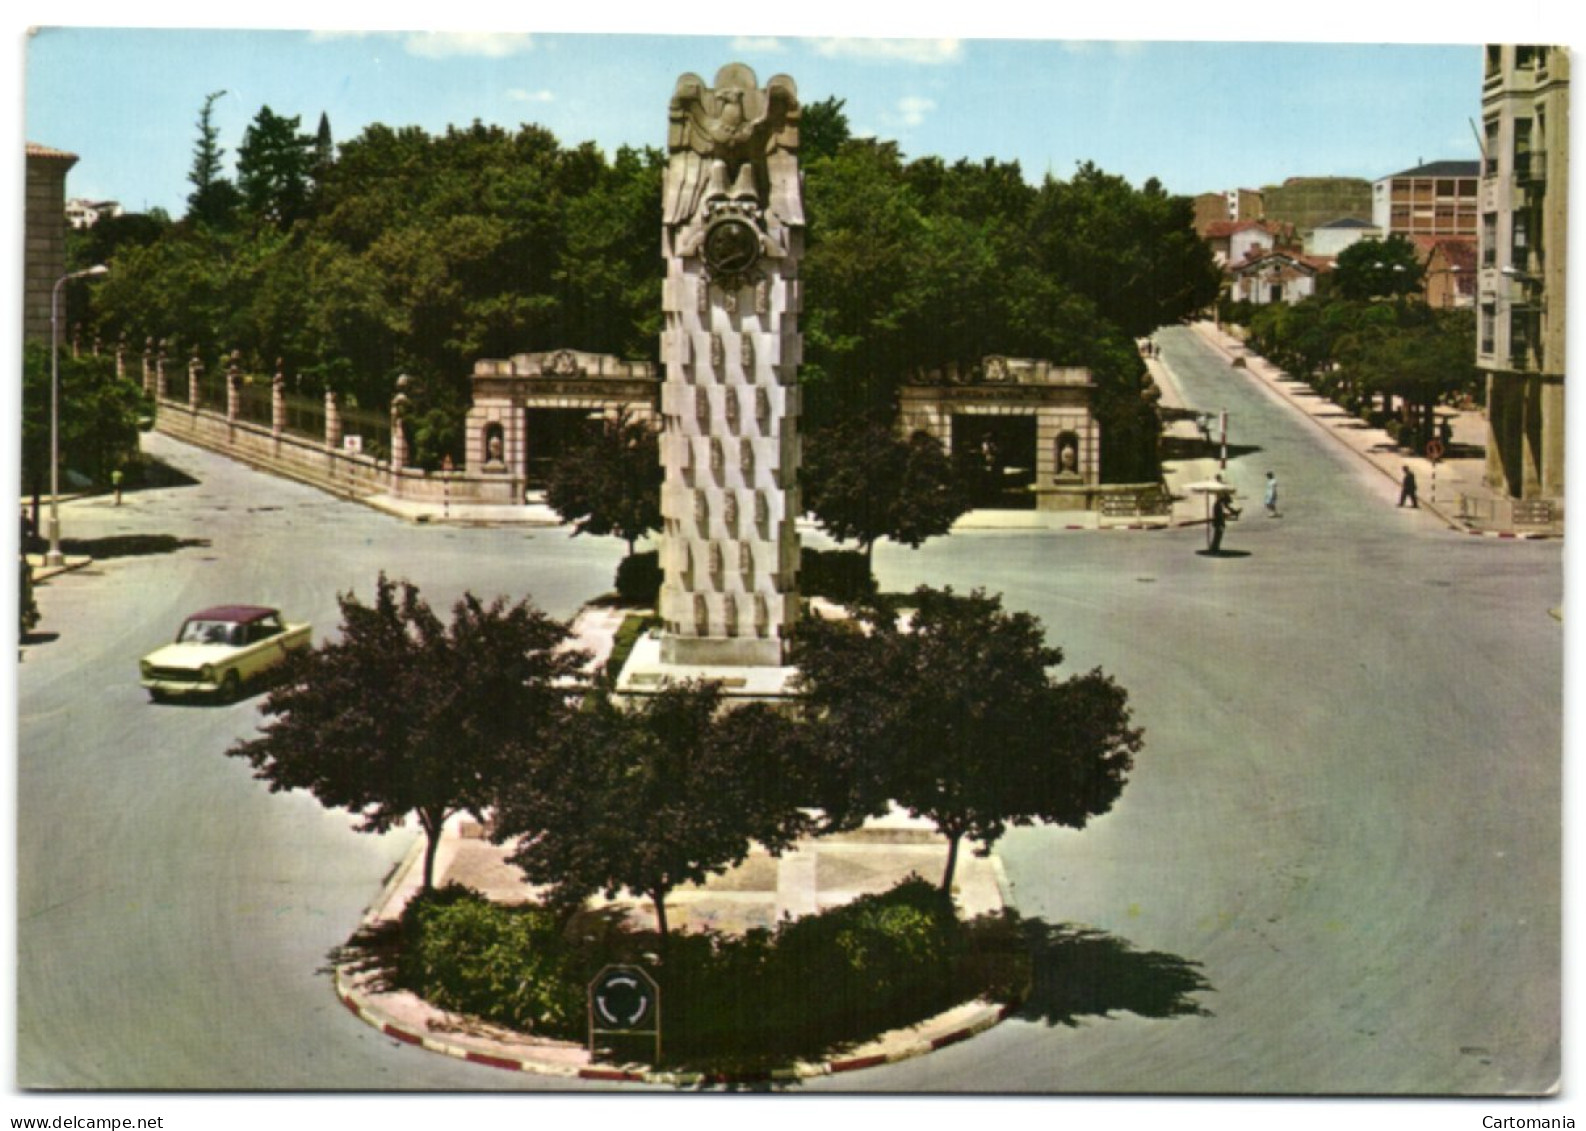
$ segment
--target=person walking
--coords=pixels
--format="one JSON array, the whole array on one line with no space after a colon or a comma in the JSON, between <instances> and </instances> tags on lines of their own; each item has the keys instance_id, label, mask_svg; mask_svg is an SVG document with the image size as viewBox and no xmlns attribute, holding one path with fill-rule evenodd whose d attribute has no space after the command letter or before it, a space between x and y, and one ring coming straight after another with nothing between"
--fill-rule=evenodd
<instances>
[{"instance_id":1,"label":"person walking","mask_svg":"<svg viewBox=\"0 0 1586 1131\"><path fill-rule=\"evenodd\" d=\"M1397 505L1402 508L1407 501L1412 508L1418 509L1417 484L1414 473L1408 466L1404 466L1400 497Z\"/></svg>"},{"instance_id":2,"label":"person walking","mask_svg":"<svg viewBox=\"0 0 1586 1131\"><path fill-rule=\"evenodd\" d=\"M1212 536L1209 549L1212 554L1219 554L1228 519L1238 517L1240 511L1232 505L1229 495L1223 492L1218 492L1214 499L1211 516Z\"/></svg>"},{"instance_id":3,"label":"person walking","mask_svg":"<svg viewBox=\"0 0 1586 1131\"><path fill-rule=\"evenodd\" d=\"M1268 517L1279 517L1277 509L1278 485L1273 472L1267 471L1264 498L1264 503Z\"/></svg>"}]
</instances>

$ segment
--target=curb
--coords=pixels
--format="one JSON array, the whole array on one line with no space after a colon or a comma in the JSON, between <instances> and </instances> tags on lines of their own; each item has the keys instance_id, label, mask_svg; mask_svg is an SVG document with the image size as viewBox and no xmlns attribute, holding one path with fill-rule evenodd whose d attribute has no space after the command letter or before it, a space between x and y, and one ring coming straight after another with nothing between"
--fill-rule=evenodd
<instances>
[{"instance_id":1,"label":"curb","mask_svg":"<svg viewBox=\"0 0 1586 1131\"><path fill-rule=\"evenodd\" d=\"M1014 1002L1003 1005L982 1002L967 1021L937 1036L921 1036L897 1047L859 1056L813 1062L801 1062L786 1068L744 1074L658 1071L617 1065L573 1066L530 1057L508 1056L485 1052L461 1042L426 1035L396 1021L368 1000L367 996L348 977L342 966L333 970L335 992L339 1002L358 1019L384 1035L405 1044L481 1066L515 1072L582 1080L681 1087L786 1082L857 1071L905 1061L966 1041L1005 1020L1021 1003ZM883 1034L869 1044L885 1044L891 1034ZM929 1028L930 1019L910 1028ZM583 1047L566 1042L565 1048Z\"/></svg>"},{"instance_id":2,"label":"curb","mask_svg":"<svg viewBox=\"0 0 1586 1131\"><path fill-rule=\"evenodd\" d=\"M495 1050L487 1051L466 1040L436 1036L420 1030L413 1018L400 1018L380 1005L344 962L332 967L333 989L339 1002L363 1023L398 1042L474 1064L508 1071L569 1079L682 1087L788 1082L867 1069L919 1057L969 1039L997 1025L1021 1005L1028 988L1018 1000L1002 1005L980 999L961 1003L903 1029L881 1033L857 1046L877 1051L818 1061L798 1062L783 1068L745 1074L657 1071L636 1066L577 1064L530 1056L505 1055ZM392 919L391 906L423 857L424 843L421 837L394 867L360 921L365 926ZM991 855L992 874L1000 904L1010 906L1011 887L1000 857ZM560 1040L554 1045L564 1057L584 1053L584 1046ZM448 1012L399 990L433 1016L449 1016ZM933 1027L946 1030L930 1034Z\"/></svg>"}]
</instances>

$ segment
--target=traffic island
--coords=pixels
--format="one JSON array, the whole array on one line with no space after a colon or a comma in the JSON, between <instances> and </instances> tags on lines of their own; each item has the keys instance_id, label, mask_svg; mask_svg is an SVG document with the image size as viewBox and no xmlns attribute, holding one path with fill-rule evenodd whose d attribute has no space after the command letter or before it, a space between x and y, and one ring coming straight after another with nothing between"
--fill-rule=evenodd
<instances>
[{"instance_id":1,"label":"traffic island","mask_svg":"<svg viewBox=\"0 0 1586 1131\"><path fill-rule=\"evenodd\" d=\"M925 1054L965 1040L999 1023L1023 997L1029 983L1028 954L1011 915L1003 915L1001 867L995 857L963 860L953 889L959 920L1003 921L1000 938L1018 950L1013 974L1000 965L992 979L987 964L1006 959L978 952L973 976L1005 987L995 998L968 994L957 1000L922 1004L915 1017L881 1009L888 1021L803 1054L777 1057L744 1047L715 1060L673 1056L663 1020L663 1059L658 1065L623 1056L591 1055L587 1040L543 1036L433 1003L398 984L404 910L419 892L421 854L416 848L366 917L360 933L335 956L335 992L348 1011L395 1041L486 1067L556 1077L680 1087L783 1082L861 1070ZM672 944L699 947L701 933L735 937L757 929L765 937L785 918L866 902L880 913L880 895L908 876L938 875L946 844L927 827L898 813L856 831L803 844L780 859L758 852L734 870L676 894L667 907L676 930ZM499 908L522 907L539 896L505 859L506 848L488 843L476 823L464 819L447 827L436 860L437 885L464 884ZM589 913L590 930L609 930L618 919L634 932L634 948L653 949L652 919L644 904L595 900ZM662 978L662 1016L682 1017L675 981ZM584 1008L582 978L576 1002L565 1005L561 1016ZM833 987L815 979L805 993L829 995Z\"/></svg>"}]
</instances>

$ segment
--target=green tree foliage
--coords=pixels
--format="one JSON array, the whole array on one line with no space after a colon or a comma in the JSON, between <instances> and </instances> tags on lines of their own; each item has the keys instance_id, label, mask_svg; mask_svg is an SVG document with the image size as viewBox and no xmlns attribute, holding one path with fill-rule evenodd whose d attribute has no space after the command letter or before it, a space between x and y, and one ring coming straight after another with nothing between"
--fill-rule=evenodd
<instances>
[{"instance_id":1,"label":"green tree foliage","mask_svg":"<svg viewBox=\"0 0 1586 1131\"><path fill-rule=\"evenodd\" d=\"M218 143L219 130L214 121L214 104L229 92L221 90L206 95L197 124L199 134L188 179L194 190L188 197L188 218L196 223L222 227L231 220L240 201L240 195L234 183L224 176L224 150Z\"/></svg>"},{"instance_id":2,"label":"green tree foliage","mask_svg":"<svg viewBox=\"0 0 1586 1131\"><path fill-rule=\"evenodd\" d=\"M218 93L206 99L200 116L189 217L155 241L115 247L114 282L95 298L96 327L110 340L179 339L179 356L196 348L208 364L237 348L249 370L270 371L278 359L307 392L333 387L364 407L385 408L401 372L427 383L436 405L466 404L475 361L558 346L653 360L661 329L660 186L665 157L655 149L621 149L609 158L589 144L567 146L534 124L511 131L477 122L436 133L377 124L334 146L324 117L315 135L299 134L297 121L261 108L238 157L239 188L227 179L213 114ZM802 123L808 250L802 268L805 422L811 433L854 416L894 415L899 385L922 371L974 365L990 353L1036 357L1091 369L1103 435L1102 476L1111 481L1152 478L1160 422L1133 336L1192 314L1215 296L1217 278L1204 243L1194 238L1188 202L1082 165L1072 180L1029 184L1016 162L907 160L894 143L852 137L840 98L805 106Z\"/></svg>"},{"instance_id":3,"label":"green tree foliage","mask_svg":"<svg viewBox=\"0 0 1586 1131\"><path fill-rule=\"evenodd\" d=\"M1091 817L1106 813L1120 794L1141 744L1141 731L1130 728L1126 692L1099 669L1059 682L1048 671L1062 661L1061 651L1046 644L1041 622L1027 614L1006 612L998 598L976 590L967 596L921 587L906 618L875 608L861 611L857 623L811 619L801 626L795 655L804 707L818 735L814 745L822 753L821 804L838 822L881 811L889 800L934 823L951 845L941 887L950 892L960 844L966 838L987 852L1009 826L1046 822L1081 829Z\"/></svg>"},{"instance_id":4,"label":"green tree foliage","mask_svg":"<svg viewBox=\"0 0 1586 1131\"><path fill-rule=\"evenodd\" d=\"M306 215L317 155L315 137L299 132L300 117L282 117L264 105L247 129L238 152L237 175L244 208L259 222L285 227Z\"/></svg>"},{"instance_id":5,"label":"green tree foliage","mask_svg":"<svg viewBox=\"0 0 1586 1131\"><path fill-rule=\"evenodd\" d=\"M953 462L934 438L922 432L902 440L888 423L872 418L858 418L814 434L807 443L802 474L804 504L830 536L840 541L857 541L869 566L875 541L884 537L915 549L932 537L946 534L970 505L969 492Z\"/></svg>"},{"instance_id":6,"label":"green tree foliage","mask_svg":"<svg viewBox=\"0 0 1586 1131\"><path fill-rule=\"evenodd\" d=\"M567 684L577 676L588 655L565 647L569 629L525 601L509 606L501 598L487 606L468 593L455 605L451 625L443 624L410 583L393 583L381 574L373 606L365 606L351 593L339 597L342 620L340 636L294 658L282 683L265 699L263 735L234 745L227 754L246 759L272 792L305 789L327 807L342 808L362 818L361 831L380 833L415 815L428 838L423 873L425 890L432 886L435 853L445 821L457 811L482 815L496 783L509 776L566 723L570 710Z\"/></svg>"},{"instance_id":7,"label":"green tree foliage","mask_svg":"<svg viewBox=\"0 0 1586 1131\"><path fill-rule=\"evenodd\" d=\"M59 400L59 447L63 473L74 472L97 485L109 484L112 472L139 462L139 420L152 410L138 385L115 376L113 360L106 356L72 358L64 347L59 354L61 393ZM49 347L33 343L25 351L22 398L22 488L35 497L48 489L50 479L51 395L51 359Z\"/></svg>"},{"instance_id":8,"label":"green tree foliage","mask_svg":"<svg viewBox=\"0 0 1586 1131\"><path fill-rule=\"evenodd\" d=\"M1395 233L1384 240L1361 240L1344 249L1335 259L1333 270L1328 277L1333 291L1344 300L1361 301L1383 298L1400 298L1422 292L1424 269L1415 245L1406 237Z\"/></svg>"},{"instance_id":9,"label":"green tree foliage","mask_svg":"<svg viewBox=\"0 0 1586 1131\"><path fill-rule=\"evenodd\" d=\"M629 556L634 554L636 541L661 526L660 494L664 473L660 462L657 427L652 422L624 413L606 416L599 428L591 429L585 442L570 447L552 466L545 490L546 503L577 533L619 537L627 543Z\"/></svg>"},{"instance_id":10,"label":"green tree foliage","mask_svg":"<svg viewBox=\"0 0 1586 1131\"><path fill-rule=\"evenodd\" d=\"M511 857L532 883L554 885L562 905L572 905L598 890L612 897L625 890L651 899L664 945L669 930L665 900L679 885L700 882L742 862L756 843L775 853L789 846L811 826L811 818L798 808L794 725L768 705L753 703L725 711L719 684L683 682L627 708L601 691L594 692L574 723L555 734L532 775L505 783L494 815L497 839L519 841Z\"/></svg>"},{"instance_id":11,"label":"green tree foliage","mask_svg":"<svg viewBox=\"0 0 1586 1131\"><path fill-rule=\"evenodd\" d=\"M894 144L861 139L844 142L834 154L805 158L810 247L804 264L806 414L812 434L856 415L890 416L903 381L949 364L970 369L991 353L1036 357L1091 369L1097 385L1095 404L1104 435L1102 476L1111 481L1153 478L1158 472L1155 447L1162 425L1133 336L1192 315L1216 298L1219 277L1205 244L1195 237L1189 201L1166 195L1154 181L1139 190L1086 164L1068 184L1048 177L1040 187L1028 185L1016 163L905 161Z\"/></svg>"},{"instance_id":12,"label":"green tree foliage","mask_svg":"<svg viewBox=\"0 0 1586 1131\"><path fill-rule=\"evenodd\" d=\"M1417 449L1432 437L1434 406L1449 397L1478 390L1482 379L1475 365L1475 318L1472 310L1434 310L1415 297L1342 299L1336 287L1330 294L1314 296L1294 305L1270 304L1255 308L1249 319L1250 341L1266 357L1307 381L1352 412L1363 412L1380 400L1384 408L1375 423L1385 423L1394 397L1403 402L1399 421L1393 426L1401 441Z\"/></svg>"}]
</instances>

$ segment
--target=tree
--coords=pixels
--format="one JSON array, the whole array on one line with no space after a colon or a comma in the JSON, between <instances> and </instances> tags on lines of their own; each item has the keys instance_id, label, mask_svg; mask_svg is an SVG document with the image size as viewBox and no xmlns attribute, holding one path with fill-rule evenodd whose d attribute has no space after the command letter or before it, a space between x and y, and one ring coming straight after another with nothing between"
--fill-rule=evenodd
<instances>
[{"instance_id":1,"label":"tree","mask_svg":"<svg viewBox=\"0 0 1586 1131\"><path fill-rule=\"evenodd\" d=\"M318 154L315 137L299 132L300 116L288 118L275 114L267 105L262 107L246 130L238 154L238 183L244 206L258 220L284 228L306 214Z\"/></svg>"},{"instance_id":2,"label":"tree","mask_svg":"<svg viewBox=\"0 0 1586 1131\"><path fill-rule=\"evenodd\" d=\"M234 745L227 754L246 759L273 792L304 788L327 807L343 808L363 818L360 831L381 833L415 814L427 838L422 884L432 888L435 854L446 819L463 810L481 817L502 779L519 774L545 741L568 722L570 686L589 657L565 646L570 630L525 600L509 607L501 597L487 607L470 593L457 602L449 627L436 617L411 583L392 583L381 574L373 607L361 604L352 593L340 596L341 637L293 658L281 683L260 708L270 719L260 737Z\"/></svg>"},{"instance_id":3,"label":"tree","mask_svg":"<svg viewBox=\"0 0 1586 1131\"><path fill-rule=\"evenodd\" d=\"M828 534L839 541L858 541L869 566L875 542L882 536L916 549L931 537L946 534L970 505L969 494L952 461L933 437L918 432L905 441L884 421L863 418L817 432L808 439L802 478L804 503Z\"/></svg>"},{"instance_id":4,"label":"tree","mask_svg":"<svg viewBox=\"0 0 1586 1131\"><path fill-rule=\"evenodd\" d=\"M921 587L906 621L876 607L859 611L857 623L811 619L802 624L794 655L804 710L817 735L812 745L821 752L820 803L838 824L881 811L889 800L934 823L950 844L941 890L950 892L961 841L969 839L987 853L1008 827L1043 822L1078 828L1109 809L1120 794L1141 744L1141 731L1130 728L1126 692L1098 669L1059 683L1048 671L1062 661L1062 651L1046 645L1041 623L1029 614L1005 612L999 598L977 590L967 596Z\"/></svg>"},{"instance_id":5,"label":"tree","mask_svg":"<svg viewBox=\"0 0 1586 1131\"><path fill-rule=\"evenodd\" d=\"M138 384L116 376L111 357L71 357L63 348L59 359L60 383L58 438L62 468L76 471L99 486L108 483L114 471L139 461L139 419L152 411ZM37 499L50 482L51 394L51 359L49 346L32 343L25 352L22 399L22 487Z\"/></svg>"},{"instance_id":6,"label":"tree","mask_svg":"<svg viewBox=\"0 0 1586 1131\"><path fill-rule=\"evenodd\" d=\"M1040 264L1066 285L1094 300L1102 317L1133 339L1195 314L1217 299L1221 278L1206 242L1198 238L1193 227L1193 203L1186 197L1168 195L1154 178L1137 190L1125 180L1084 161L1069 182L1047 178L1031 211L1030 228Z\"/></svg>"},{"instance_id":7,"label":"tree","mask_svg":"<svg viewBox=\"0 0 1586 1131\"><path fill-rule=\"evenodd\" d=\"M1384 240L1361 240L1338 253L1330 277L1334 291L1345 300L1364 301L1383 298L1400 298L1422 291L1424 269L1415 245L1403 235L1395 234Z\"/></svg>"},{"instance_id":8,"label":"tree","mask_svg":"<svg viewBox=\"0 0 1586 1131\"><path fill-rule=\"evenodd\" d=\"M558 734L533 776L506 783L494 813L497 841L519 840L510 858L532 883L555 885L558 903L575 904L597 890L612 898L625 890L652 900L664 949L669 933L666 898L681 884L701 882L742 862L756 843L777 854L811 829L814 820L799 807L795 725L764 703L726 709L718 683L688 682L670 686L632 706L623 706L598 689L580 713Z\"/></svg>"},{"instance_id":9,"label":"tree","mask_svg":"<svg viewBox=\"0 0 1586 1131\"><path fill-rule=\"evenodd\" d=\"M214 122L214 103L229 92L221 90L206 95L198 122L199 137L195 146L193 164L187 179L195 188L188 198L189 218L210 225L221 225L230 219L240 199L236 186L222 175L224 150L218 143L219 131Z\"/></svg>"},{"instance_id":10,"label":"tree","mask_svg":"<svg viewBox=\"0 0 1586 1131\"><path fill-rule=\"evenodd\" d=\"M660 494L664 473L660 463L656 426L624 412L605 417L600 428L592 430L586 442L572 446L554 463L546 487L546 503L579 534L620 537L627 543L629 556L634 553L636 541L661 526Z\"/></svg>"}]
</instances>

